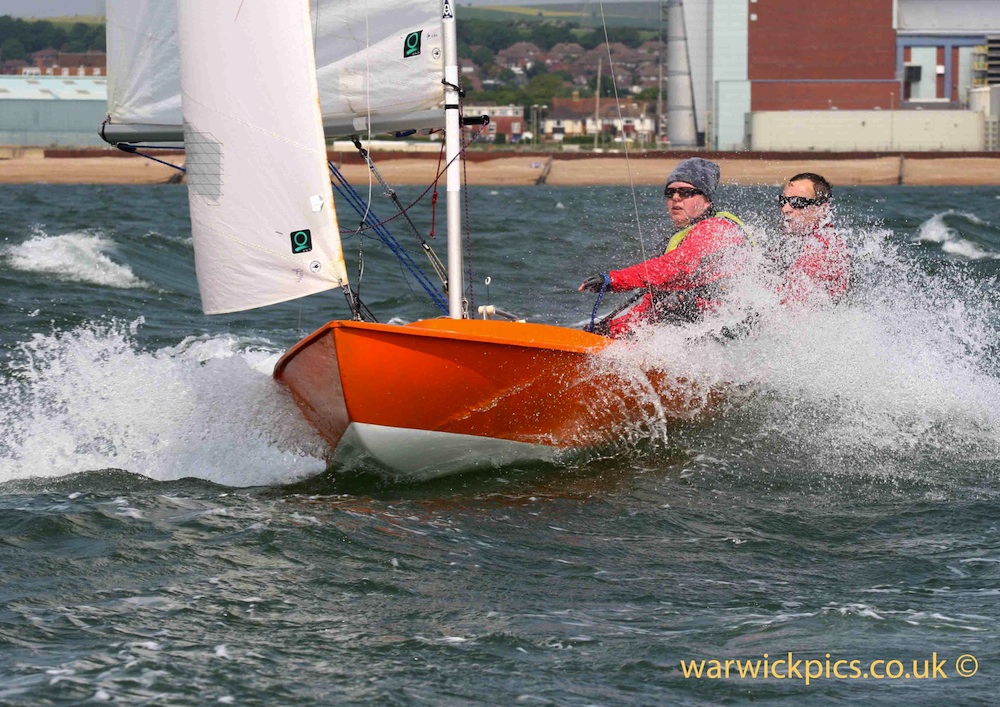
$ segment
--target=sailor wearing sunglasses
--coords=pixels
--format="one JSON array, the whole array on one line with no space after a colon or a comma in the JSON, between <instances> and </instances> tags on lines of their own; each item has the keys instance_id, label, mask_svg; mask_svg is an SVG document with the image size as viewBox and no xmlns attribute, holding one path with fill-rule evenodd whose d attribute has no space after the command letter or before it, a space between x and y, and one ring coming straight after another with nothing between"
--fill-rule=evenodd
<instances>
[{"instance_id":1,"label":"sailor wearing sunglasses","mask_svg":"<svg viewBox=\"0 0 1000 707\"><path fill-rule=\"evenodd\" d=\"M593 327L593 331L615 337L629 336L642 324L667 322L678 323L697 321L707 312L717 309L727 290L726 281L736 274L745 263L750 242L741 219L730 213L715 210L713 202L719 184L720 168L716 163L700 158L689 158L680 162L668 177L664 193L667 211L675 231L661 252L648 260L629 267L590 277L579 286L579 291L589 290L594 292L640 290L638 294L604 320Z\"/></svg>"},{"instance_id":2,"label":"sailor wearing sunglasses","mask_svg":"<svg viewBox=\"0 0 1000 707\"><path fill-rule=\"evenodd\" d=\"M832 188L826 179L815 173L801 173L790 178L778 199L785 237L780 249L786 257L777 259L788 263L778 293L782 304L802 303L824 297L836 301L846 293L849 285L849 254L846 244L833 225L832 210Z\"/></svg>"}]
</instances>

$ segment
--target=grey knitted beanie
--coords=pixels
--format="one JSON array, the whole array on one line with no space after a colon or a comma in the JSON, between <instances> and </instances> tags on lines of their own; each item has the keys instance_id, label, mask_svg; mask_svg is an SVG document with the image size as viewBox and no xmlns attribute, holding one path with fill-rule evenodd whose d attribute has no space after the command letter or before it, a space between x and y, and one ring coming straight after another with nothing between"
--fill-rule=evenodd
<instances>
[{"instance_id":1,"label":"grey knitted beanie","mask_svg":"<svg viewBox=\"0 0 1000 707\"><path fill-rule=\"evenodd\" d=\"M696 157L682 160L669 175L666 183L667 187L674 182L687 182L703 193L709 201L713 201L719 184L720 174L720 169L717 164L705 159Z\"/></svg>"}]
</instances>

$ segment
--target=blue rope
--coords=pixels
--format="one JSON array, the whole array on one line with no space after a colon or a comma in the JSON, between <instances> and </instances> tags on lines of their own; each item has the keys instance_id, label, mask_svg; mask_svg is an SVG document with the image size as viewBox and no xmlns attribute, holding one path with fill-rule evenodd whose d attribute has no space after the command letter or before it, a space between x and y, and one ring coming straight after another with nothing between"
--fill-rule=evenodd
<instances>
[{"instance_id":1,"label":"blue rope","mask_svg":"<svg viewBox=\"0 0 1000 707\"><path fill-rule=\"evenodd\" d=\"M611 282L609 274L605 273L603 275L603 282L595 303L592 313L590 323L586 330L589 332L594 332L597 315L602 299Z\"/></svg>"},{"instance_id":2,"label":"blue rope","mask_svg":"<svg viewBox=\"0 0 1000 707\"><path fill-rule=\"evenodd\" d=\"M383 244L387 246L420 285L438 308L446 315L449 311L447 302L428 277L419 267L410 255L392 235L380 220L376 218L360 195L347 181L339 170L330 162L329 167L336 180L334 187L338 194L361 216L366 216L366 222Z\"/></svg>"}]
</instances>

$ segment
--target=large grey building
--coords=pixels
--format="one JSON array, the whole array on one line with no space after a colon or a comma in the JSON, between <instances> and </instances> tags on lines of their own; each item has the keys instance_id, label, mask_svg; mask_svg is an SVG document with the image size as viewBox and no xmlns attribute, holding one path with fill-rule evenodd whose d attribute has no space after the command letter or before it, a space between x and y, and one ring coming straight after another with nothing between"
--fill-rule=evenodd
<instances>
[{"instance_id":1,"label":"large grey building","mask_svg":"<svg viewBox=\"0 0 1000 707\"><path fill-rule=\"evenodd\" d=\"M98 135L99 127L107 112L107 78L102 76L76 76L67 74L56 76L38 75L16 76L0 75L0 145L10 146L65 147L99 146L105 144Z\"/></svg>"}]
</instances>

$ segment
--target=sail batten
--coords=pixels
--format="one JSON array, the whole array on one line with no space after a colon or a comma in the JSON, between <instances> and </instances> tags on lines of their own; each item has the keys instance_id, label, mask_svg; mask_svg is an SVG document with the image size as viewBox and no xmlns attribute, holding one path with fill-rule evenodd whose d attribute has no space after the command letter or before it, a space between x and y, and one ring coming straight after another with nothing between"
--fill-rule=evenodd
<instances>
[{"instance_id":1,"label":"sail batten","mask_svg":"<svg viewBox=\"0 0 1000 707\"><path fill-rule=\"evenodd\" d=\"M347 280L328 171L320 113L307 3L267 2L246 3L241 0L179 0L179 18L183 130L196 269L204 311L208 314L235 312L274 304L345 285Z\"/></svg>"}]
</instances>

